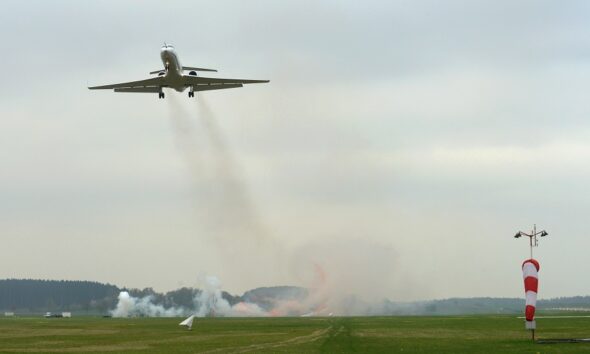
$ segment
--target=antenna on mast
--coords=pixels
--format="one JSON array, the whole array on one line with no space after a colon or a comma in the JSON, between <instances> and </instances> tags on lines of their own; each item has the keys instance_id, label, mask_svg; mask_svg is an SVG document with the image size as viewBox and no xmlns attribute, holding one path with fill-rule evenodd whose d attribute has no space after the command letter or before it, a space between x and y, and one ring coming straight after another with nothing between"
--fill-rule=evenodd
<instances>
[{"instance_id":1,"label":"antenna on mast","mask_svg":"<svg viewBox=\"0 0 590 354\"><path fill-rule=\"evenodd\" d=\"M532 260L533 256L533 247L538 247L538 236L543 237L548 236L548 232L544 230L539 231L537 232L536 224L534 224L532 232L530 234L525 232L519 231L514 235L514 238L519 238L523 236L529 237L530 251L530 257Z\"/></svg>"}]
</instances>

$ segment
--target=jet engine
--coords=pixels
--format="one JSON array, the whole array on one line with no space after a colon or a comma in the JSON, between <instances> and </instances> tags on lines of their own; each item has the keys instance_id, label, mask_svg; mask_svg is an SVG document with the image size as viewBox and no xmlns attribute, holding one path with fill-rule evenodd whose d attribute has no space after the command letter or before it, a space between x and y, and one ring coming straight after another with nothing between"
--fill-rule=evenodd
<instances>
[{"instance_id":1,"label":"jet engine","mask_svg":"<svg viewBox=\"0 0 590 354\"><path fill-rule=\"evenodd\" d=\"M197 76L197 72L195 71L190 71L189 74L191 76Z\"/></svg>"}]
</instances>

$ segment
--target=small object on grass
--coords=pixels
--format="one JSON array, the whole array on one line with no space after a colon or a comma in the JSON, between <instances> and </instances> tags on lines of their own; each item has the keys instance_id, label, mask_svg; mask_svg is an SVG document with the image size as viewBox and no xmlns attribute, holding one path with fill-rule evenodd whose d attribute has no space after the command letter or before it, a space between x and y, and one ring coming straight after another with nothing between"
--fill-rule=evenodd
<instances>
[{"instance_id":1,"label":"small object on grass","mask_svg":"<svg viewBox=\"0 0 590 354\"><path fill-rule=\"evenodd\" d=\"M191 330L192 328L192 326L195 315L192 315L186 319L179 324L181 326L187 326L188 330Z\"/></svg>"}]
</instances>

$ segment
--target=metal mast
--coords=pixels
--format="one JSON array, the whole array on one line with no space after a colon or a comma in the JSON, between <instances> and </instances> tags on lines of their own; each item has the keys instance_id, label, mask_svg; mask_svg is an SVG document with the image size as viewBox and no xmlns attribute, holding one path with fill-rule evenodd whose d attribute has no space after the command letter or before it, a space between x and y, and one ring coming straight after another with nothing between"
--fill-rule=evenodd
<instances>
[{"instance_id":1,"label":"metal mast","mask_svg":"<svg viewBox=\"0 0 590 354\"><path fill-rule=\"evenodd\" d=\"M519 231L514 235L514 238L519 238L523 236L529 237L530 253L530 258L533 259L533 247L537 247L538 245L538 236L543 237L548 236L548 234L545 230L537 231L536 224L534 224L533 228L530 234L525 232Z\"/></svg>"}]
</instances>

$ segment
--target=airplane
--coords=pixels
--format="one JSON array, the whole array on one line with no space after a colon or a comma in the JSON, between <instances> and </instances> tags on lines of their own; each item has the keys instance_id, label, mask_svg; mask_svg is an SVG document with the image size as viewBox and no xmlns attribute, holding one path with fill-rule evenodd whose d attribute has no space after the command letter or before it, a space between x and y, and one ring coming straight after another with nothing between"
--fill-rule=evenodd
<instances>
[{"instance_id":1,"label":"airplane","mask_svg":"<svg viewBox=\"0 0 590 354\"><path fill-rule=\"evenodd\" d=\"M89 90L104 89L112 89L116 92L151 93L158 93L159 100L165 98L163 87L171 88L182 93L185 89L189 88L188 97L195 97L195 91L203 91L234 88L242 87L245 84L264 83L268 83L270 80L255 80L235 79L213 78L197 76L197 71L214 72L218 70L193 67L189 67L181 65L174 47L165 43L160 52L160 56L164 65L164 69L152 71L148 74L157 76L143 80L107 85L88 87ZM188 70L188 74L183 73Z\"/></svg>"}]
</instances>

